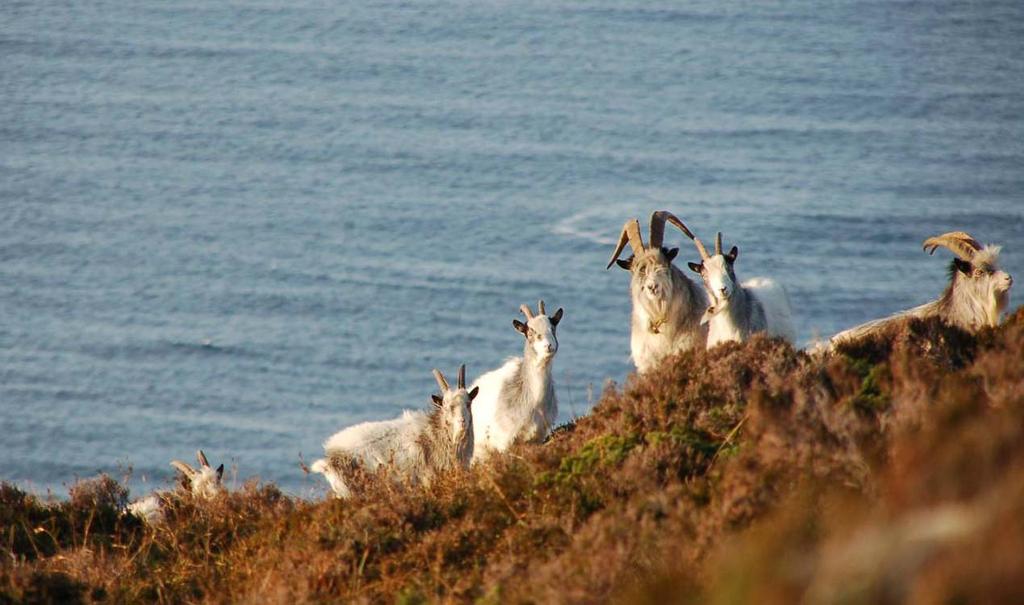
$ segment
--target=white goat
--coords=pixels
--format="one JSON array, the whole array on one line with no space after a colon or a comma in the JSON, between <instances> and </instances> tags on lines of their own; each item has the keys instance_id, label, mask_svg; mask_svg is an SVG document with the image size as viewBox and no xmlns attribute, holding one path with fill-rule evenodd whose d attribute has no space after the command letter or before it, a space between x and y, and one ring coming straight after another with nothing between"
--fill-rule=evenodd
<instances>
[{"instance_id":1,"label":"white goat","mask_svg":"<svg viewBox=\"0 0 1024 605\"><path fill-rule=\"evenodd\" d=\"M203 451L199 450L196 455L201 467L195 469L186 463L178 460L173 460L170 464L181 473L183 486L194 499L208 501L213 499L225 491L222 482L224 467L223 463L216 469L211 468ZM168 492L156 492L127 505L127 511L149 524L158 524L163 522L165 502Z\"/></svg>"},{"instance_id":2,"label":"white goat","mask_svg":"<svg viewBox=\"0 0 1024 605\"><path fill-rule=\"evenodd\" d=\"M651 215L649 241L645 248L640 232L639 222L635 219L626 221L608 268L614 263L631 272L632 317L631 322L631 356L638 372L643 373L655 367L663 359L671 354L705 346L707 330L699 321L707 306L707 298L702 288L671 263L678 252L678 248L669 249L662 247L665 222L670 222L692 240L694 236L678 218L666 211L656 211ZM624 261L618 258L628 241L634 254Z\"/></svg>"},{"instance_id":3,"label":"white goat","mask_svg":"<svg viewBox=\"0 0 1024 605\"><path fill-rule=\"evenodd\" d=\"M710 256L702 242L694 237L695 245L702 258L701 263L687 263L691 270L701 275L710 303L700 322L708 325L707 350L725 342L744 342L756 332L766 332L772 336L780 336L792 343L795 339L791 308L787 293L783 287L770 278L762 277L752 278L740 284L735 275L734 265L738 255L738 248L734 245L727 254L722 252L722 233L716 233L715 254Z\"/></svg>"},{"instance_id":4,"label":"white goat","mask_svg":"<svg viewBox=\"0 0 1024 605\"><path fill-rule=\"evenodd\" d=\"M911 318L939 317L945 323L973 333L984 327L996 327L1009 303L1009 293L1013 280L1010 275L999 269L997 260L1002 247L991 245L983 246L966 232L951 232L926 239L922 247L932 255L938 247L945 247L956 255L949 268L949 284L939 299L838 333L829 340L833 349L837 344L857 340L886 328L894 323Z\"/></svg>"},{"instance_id":5,"label":"white goat","mask_svg":"<svg viewBox=\"0 0 1024 605\"><path fill-rule=\"evenodd\" d=\"M526 323L513 319L513 327L525 337L523 356L510 358L499 368L481 375L473 384L480 389L482 396L475 404L473 417L475 444L473 455L473 462L485 460L491 453L505 451L515 442L540 442L546 437L557 418L558 408L551 372L552 363L558 348L556 329L563 315L563 309L559 308L552 316L547 317L544 301L540 300L536 316L525 303L520 308L526 319Z\"/></svg>"},{"instance_id":6,"label":"white goat","mask_svg":"<svg viewBox=\"0 0 1024 605\"><path fill-rule=\"evenodd\" d=\"M429 412L407 410L394 420L366 422L346 428L329 438L324 444L326 457L312 463L311 470L325 475L336 497L347 498L352 495L351 480L352 473L363 471L373 472L382 467L388 467L395 471L395 480L406 479L413 483L428 484L437 474L456 467L468 468L474 445L471 403L478 393L478 389L467 390L465 386L465 364L459 368L457 389L450 389L447 381L439 369L432 370L442 395L432 395L434 409Z\"/></svg>"}]
</instances>

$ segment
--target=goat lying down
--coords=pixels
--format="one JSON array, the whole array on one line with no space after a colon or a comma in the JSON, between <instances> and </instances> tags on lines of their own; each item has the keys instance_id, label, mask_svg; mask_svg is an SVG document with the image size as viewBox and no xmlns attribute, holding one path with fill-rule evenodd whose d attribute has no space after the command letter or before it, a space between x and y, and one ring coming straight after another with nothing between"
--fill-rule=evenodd
<instances>
[{"instance_id":1,"label":"goat lying down","mask_svg":"<svg viewBox=\"0 0 1024 605\"><path fill-rule=\"evenodd\" d=\"M701 275L710 303L700 322L708 325L707 350L723 342L743 342L757 332L765 332L773 336L783 337L791 343L795 340L795 329L793 324L791 306L785 289L771 278L758 277L739 283L735 273L735 263L738 256L738 248L734 245L728 253L722 251L722 235L719 231L716 236L714 255L709 255L701 240L694 238L694 242L702 258L701 263L687 263L691 270Z\"/></svg>"},{"instance_id":2,"label":"goat lying down","mask_svg":"<svg viewBox=\"0 0 1024 605\"><path fill-rule=\"evenodd\" d=\"M390 420L366 422L343 429L328 439L324 444L326 457L311 464L312 471L324 474L337 498L349 498L352 494L351 478L354 473L364 471L373 472L383 467L393 470L396 481L404 479L416 484L427 484L438 474L453 468L467 468L473 452L473 424L471 403L478 393L477 388L467 391L465 384L465 365L459 369L456 389L451 389L443 374L437 369L433 370L441 395L432 395L433 409L428 412L406 410L397 418Z\"/></svg>"},{"instance_id":3,"label":"goat lying down","mask_svg":"<svg viewBox=\"0 0 1024 605\"><path fill-rule=\"evenodd\" d=\"M513 327L525 337L523 356L510 358L499 368L483 374L472 384L480 389L481 397L474 403L473 422L474 441L473 462L485 460L494 452L506 451L514 442L540 442L547 436L558 415L557 399L551 374L552 363L558 348L556 329L563 315L563 309L559 308L553 315L547 317L544 301L540 300L536 316L526 304L519 307L526 318L526 323L513 319Z\"/></svg>"},{"instance_id":4,"label":"goat lying down","mask_svg":"<svg viewBox=\"0 0 1024 605\"><path fill-rule=\"evenodd\" d=\"M668 211L657 211L651 214L648 245L644 245L638 220L630 219L624 225L617 245L606 268L616 264L631 273L630 293L632 302L631 325L631 356L638 373L645 373L658 365L662 359L673 354L705 346L707 331L700 321L708 303L705 291L671 262L678 253L678 248L663 248L665 223L669 222L693 241L694 236L682 221ZM634 255L624 260L618 258L628 242Z\"/></svg>"},{"instance_id":5,"label":"goat lying down","mask_svg":"<svg viewBox=\"0 0 1024 605\"><path fill-rule=\"evenodd\" d=\"M170 464L181 473L182 485L193 498L198 501L207 501L212 500L225 491L222 482L224 467L223 463L214 470L210 465L203 451L199 450L197 454L197 459L200 465L197 470L186 463L178 460L173 460ZM156 492L150 495L130 503L127 508L127 512L140 518L149 524L158 524L164 521L164 509L167 492Z\"/></svg>"},{"instance_id":6,"label":"goat lying down","mask_svg":"<svg viewBox=\"0 0 1024 605\"><path fill-rule=\"evenodd\" d=\"M984 327L996 327L1009 304L1009 293L1014 279L999 268L997 261L1002 247L991 245L984 246L966 232L951 232L926 239L923 248L932 255L940 246L950 250L955 256L949 267L949 282L945 290L938 299L882 319L874 320L836 334L829 340L832 350L838 344L857 340L886 329L894 323L911 318L939 317L944 323L958 327L973 334Z\"/></svg>"}]
</instances>

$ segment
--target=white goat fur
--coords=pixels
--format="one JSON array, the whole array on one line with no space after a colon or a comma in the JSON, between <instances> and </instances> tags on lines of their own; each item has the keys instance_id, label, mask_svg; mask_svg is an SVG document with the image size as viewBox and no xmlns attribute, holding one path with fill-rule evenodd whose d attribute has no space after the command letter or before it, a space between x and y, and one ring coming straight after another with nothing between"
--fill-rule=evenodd
<instances>
[{"instance_id":1,"label":"white goat fur","mask_svg":"<svg viewBox=\"0 0 1024 605\"><path fill-rule=\"evenodd\" d=\"M187 486L187 491L196 501L207 501L212 500L225 491L222 482L224 467L222 463L216 470L211 467L203 451L199 450L196 455L200 465L197 469L179 460L172 461L171 465L181 473L183 486ZM149 524L158 524L163 522L165 501L168 496L168 492L157 492L128 504L127 511Z\"/></svg>"},{"instance_id":2,"label":"white goat fur","mask_svg":"<svg viewBox=\"0 0 1024 605\"><path fill-rule=\"evenodd\" d=\"M837 344L854 341L887 328L895 323L912 318L940 317L943 322L973 333L984 327L998 326L1003 313L1009 305L1009 292L1014 279L999 268L997 261L1002 247L993 245L983 246L964 232L953 232L925 240L925 250L931 248L932 254L938 246L949 248L957 257L950 264L948 285L939 299L921 305L881 319L871 321L838 333L829 340L833 349Z\"/></svg>"},{"instance_id":3,"label":"white goat fur","mask_svg":"<svg viewBox=\"0 0 1024 605\"><path fill-rule=\"evenodd\" d=\"M700 264L690 262L691 269L700 274L711 304L706 311L701 323L708 323L707 350L725 342L744 342L754 334L760 332L784 338L791 343L796 339L790 302L784 287L768 277L758 277L739 283L736 278L734 265L738 255L738 248L734 246L728 253L722 253L721 236L720 232L716 237L715 255L708 255L697 239L698 249L704 259Z\"/></svg>"},{"instance_id":4,"label":"white goat fur","mask_svg":"<svg viewBox=\"0 0 1024 605\"><path fill-rule=\"evenodd\" d=\"M495 452L505 451L515 442L538 443L547 436L558 415L557 399L551 374L552 363L558 348L556 329L563 313L562 308L549 318L545 313L544 302L540 301L536 316L524 304L521 308L527 319L525 324L514 319L513 325L525 338L523 356L510 358L499 368L481 375L473 384L480 389L481 395L474 405L473 419L475 444L473 455L473 462L483 461Z\"/></svg>"},{"instance_id":5,"label":"white goat fur","mask_svg":"<svg viewBox=\"0 0 1024 605\"><path fill-rule=\"evenodd\" d=\"M343 429L329 438L324 444L326 458L315 461L311 466L312 471L324 474L336 497L347 498L353 494L348 475L358 468L371 473L383 468L394 470L396 480L404 479L415 484L427 484L439 473L455 467L467 468L473 452L473 423L470 405L477 392L464 388L465 371L464 366L460 368L458 388L450 389L442 374L435 369L435 375L441 389L441 397L433 396L434 408L430 412L405 410L397 419L366 422Z\"/></svg>"},{"instance_id":6,"label":"white goat fur","mask_svg":"<svg viewBox=\"0 0 1024 605\"><path fill-rule=\"evenodd\" d=\"M628 220L623 228L619 243L608 266L614 263L631 272L630 292L632 304L631 325L631 357L639 373L644 373L652 369L668 356L705 345L708 330L699 322L708 304L705 291L672 263L679 249L662 247L665 221L671 222L693 240L693 235L678 218L664 210L652 213L649 242L645 247L639 231L639 222L635 219ZM626 243L630 244L634 254L628 259L619 261L618 257Z\"/></svg>"}]
</instances>

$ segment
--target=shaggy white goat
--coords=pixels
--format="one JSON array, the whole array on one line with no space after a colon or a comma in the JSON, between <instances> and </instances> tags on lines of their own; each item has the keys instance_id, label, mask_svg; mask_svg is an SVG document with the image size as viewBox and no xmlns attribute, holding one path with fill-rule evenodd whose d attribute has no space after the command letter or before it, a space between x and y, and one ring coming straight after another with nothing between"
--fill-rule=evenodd
<instances>
[{"instance_id":1,"label":"shaggy white goat","mask_svg":"<svg viewBox=\"0 0 1024 605\"><path fill-rule=\"evenodd\" d=\"M551 366L558 347L556 328L563 315L563 309L559 308L552 316L547 317L544 301L540 300L536 316L525 303L520 308L526 319L526 323L513 319L513 327L525 337L523 356L510 358L499 368L483 374L473 384L483 393L474 406L473 427L475 441L473 462L484 460L493 452L505 451L515 442L540 442L546 437L557 418L557 400L551 374Z\"/></svg>"},{"instance_id":2,"label":"shaggy white goat","mask_svg":"<svg viewBox=\"0 0 1024 605\"><path fill-rule=\"evenodd\" d=\"M948 248L955 256L949 267L949 284L939 299L882 319L874 320L839 333L829 340L833 348L839 343L857 340L885 328L893 323L911 318L940 317L943 322L973 333L984 327L995 327L1009 304L1009 293L1013 280L1010 275L999 269L997 260L1002 247L991 245L983 246L966 232L951 232L926 239L922 247L932 255L938 247Z\"/></svg>"},{"instance_id":3,"label":"shaggy white goat","mask_svg":"<svg viewBox=\"0 0 1024 605\"><path fill-rule=\"evenodd\" d=\"M474 445L471 403L478 393L478 389L467 390L465 386L465 364L459 368L457 389L450 389L447 381L438 369L432 370L442 395L432 395L434 409L429 412L407 410L394 420L366 422L346 428L329 438L324 444L326 457L312 463L311 470L325 475L336 497L345 498L352 496L351 475L360 472L373 472L382 467L394 469L396 480L406 479L413 483L428 484L437 474L456 467L468 468Z\"/></svg>"},{"instance_id":4,"label":"shaggy white goat","mask_svg":"<svg viewBox=\"0 0 1024 605\"><path fill-rule=\"evenodd\" d=\"M222 464L216 469L211 468L203 451L199 450L196 455L200 466L196 470L186 463L178 460L173 460L170 464L182 474L182 485L195 500L212 500L225 490L222 484L224 465ZM167 492L157 492L128 504L127 511L143 520L149 524L160 524L164 519L164 509Z\"/></svg>"},{"instance_id":5,"label":"shaggy white goat","mask_svg":"<svg viewBox=\"0 0 1024 605\"><path fill-rule=\"evenodd\" d=\"M649 241L646 247L643 242L638 221L634 218L625 223L608 268L614 263L631 273L632 318L631 323L631 356L638 372L643 373L653 368L664 358L670 355L705 345L707 331L700 321L708 303L703 289L672 264L679 248L662 248L665 222L670 222L692 240L694 236L678 218L666 211L656 211L651 215ZM618 259L628 241L634 255L624 260Z\"/></svg>"},{"instance_id":6,"label":"shaggy white goat","mask_svg":"<svg viewBox=\"0 0 1024 605\"><path fill-rule=\"evenodd\" d=\"M708 325L707 346L709 350L720 343L732 341L743 342L755 333L764 331L773 336L780 336L792 343L795 339L790 302L784 288L772 279L763 277L752 278L740 284L736 278L734 265L738 255L738 248L734 245L728 253L722 252L722 237L720 231L716 236L714 255L709 255L701 240L694 238L694 242L702 258L701 263L687 263L690 268L701 276L711 304L704 313L700 323Z\"/></svg>"}]
</instances>

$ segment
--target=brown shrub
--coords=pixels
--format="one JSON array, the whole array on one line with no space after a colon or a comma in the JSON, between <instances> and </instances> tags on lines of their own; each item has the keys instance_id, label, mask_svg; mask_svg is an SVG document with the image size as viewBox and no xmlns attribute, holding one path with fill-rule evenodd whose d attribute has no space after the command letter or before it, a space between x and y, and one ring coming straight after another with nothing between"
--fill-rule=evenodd
<instances>
[{"instance_id":1,"label":"brown shrub","mask_svg":"<svg viewBox=\"0 0 1024 605\"><path fill-rule=\"evenodd\" d=\"M0 601L42 600L196 602L486 602L797 602L1016 602L1024 585L1024 367L1024 310L1018 310L1004 326L974 337L935 322L912 321L884 336L846 347L831 358L811 357L768 337L680 355L643 378L631 376L622 388L610 385L593 411L539 446L520 446L480 467L443 477L427 489L368 478L364 495L348 501L306 502L254 483L201 507L186 497L170 497L166 525L149 528L117 514L127 494L108 479L76 487L67 502L45 504L7 485L0 487L0 548L7 550L0 571Z\"/></svg>"}]
</instances>

